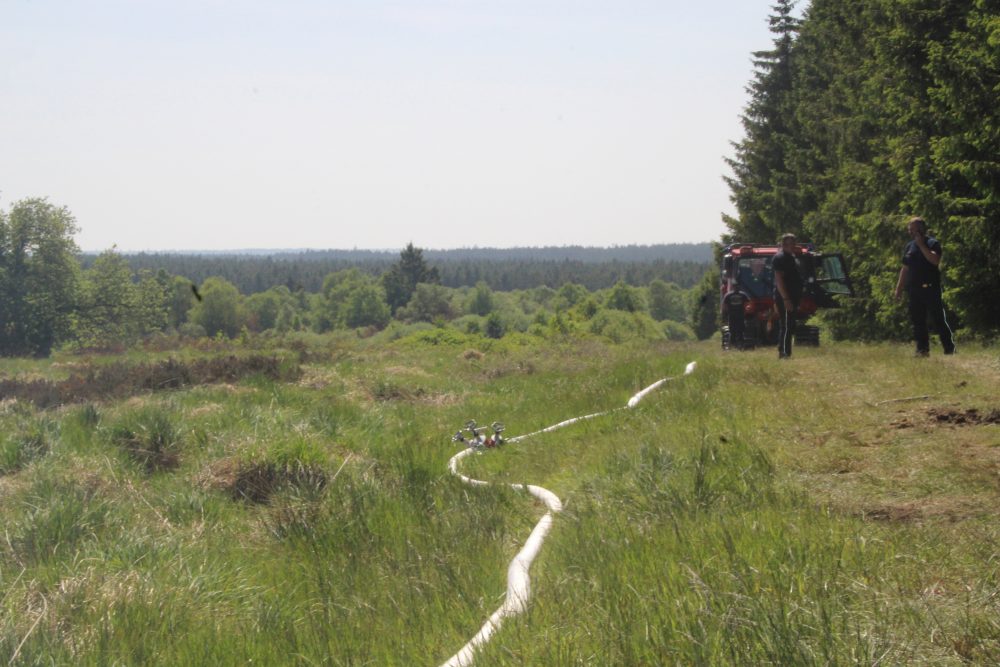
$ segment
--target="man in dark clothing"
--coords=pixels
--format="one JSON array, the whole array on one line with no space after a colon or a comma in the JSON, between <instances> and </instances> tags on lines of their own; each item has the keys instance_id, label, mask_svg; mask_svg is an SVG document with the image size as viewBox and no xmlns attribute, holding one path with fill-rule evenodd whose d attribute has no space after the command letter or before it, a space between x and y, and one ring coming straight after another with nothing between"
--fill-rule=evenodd
<instances>
[{"instance_id":1,"label":"man in dark clothing","mask_svg":"<svg viewBox=\"0 0 1000 667\"><path fill-rule=\"evenodd\" d=\"M929 356L929 336L927 321L929 315L940 337L945 354L954 354L955 348L952 333L946 319L942 297L939 265L942 257L942 248L939 240L928 236L925 220L915 216L908 222L907 230L912 239L905 247L902 259L902 265L895 290L896 300L901 299L904 288L908 291L909 313L913 328L917 356Z\"/></svg>"},{"instance_id":2,"label":"man in dark clothing","mask_svg":"<svg viewBox=\"0 0 1000 667\"><path fill-rule=\"evenodd\" d=\"M784 234L781 240L781 249L775 255L772 261L772 269L774 273L774 299L779 313L779 336L778 343L779 359L790 358L792 351L792 338L795 327L795 317L803 290L803 282L795 258L796 237L792 234Z\"/></svg>"},{"instance_id":3,"label":"man in dark clothing","mask_svg":"<svg viewBox=\"0 0 1000 667\"><path fill-rule=\"evenodd\" d=\"M725 295L722 302L722 309L728 324L730 347L739 350L744 349L745 331L745 307L750 298L742 291L735 290Z\"/></svg>"}]
</instances>

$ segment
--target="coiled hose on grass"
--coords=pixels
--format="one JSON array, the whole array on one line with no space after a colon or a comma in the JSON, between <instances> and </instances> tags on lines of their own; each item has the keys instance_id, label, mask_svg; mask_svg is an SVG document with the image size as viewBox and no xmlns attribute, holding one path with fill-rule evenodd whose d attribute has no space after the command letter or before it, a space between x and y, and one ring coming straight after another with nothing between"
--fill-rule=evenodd
<instances>
[{"instance_id":1,"label":"coiled hose on grass","mask_svg":"<svg viewBox=\"0 0 1000 667\"><path fill-rule=\"evenodd\" d=\"M504 602L485 622L479 632L440 667L467 667L473 664L476 649L488 642L493 633L499 629L504 619L523 612L526 608L530 593L529 569L552 525L554 514L562 510L562 503L556 495L543 487L523 484L509 484L513 489L524 490L544 503L547 509L532 531L524 545L508 566L506 596ZM508 439L507 443L512 444L540 434L550 432L578 422L609 414L619 410L633 408L650 393L672 378L664 378L654 383L632 396L625 407L573 418L531 433ZM473 486L488 486L490 482L474 479L461 474L458 470L458 463L475 451L467 447L451 458L448 464L450 472L466 484ZM688 375L694 371L697 362L690 362L682 375Z\"/></svg>"}]
</instances>

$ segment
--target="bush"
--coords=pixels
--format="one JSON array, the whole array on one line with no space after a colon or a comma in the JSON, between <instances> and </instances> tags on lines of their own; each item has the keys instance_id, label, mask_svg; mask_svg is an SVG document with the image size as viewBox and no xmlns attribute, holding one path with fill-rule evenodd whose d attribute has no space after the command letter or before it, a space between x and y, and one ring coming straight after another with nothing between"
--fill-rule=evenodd
<instances>
[{"instance_id":1,"label":"bush","mask_svg":"<svg viewBox=\"0 0 1000 667\"><path fill-rule=\"evenodd\" d=\"M469 346L471 341L469 336L453 329L447 328L432 328L428 330L419 331L401 340L400 343L407 343L425 345Z\"/></svg>"},{"instance_id":2,"label":"bush","mask_svg":"<svg viewBox=\"0 0 1000 667\"><path fill-rule=\"evenodd\" d=\"M474 335L482 333L485 320L486 319L477 315L466 315L451 321L451 326L464 333Z\"/></svg>"},{"instance_id":3,"label":"bush","mask_svg":"<svg viewBox=\"0 0 1000 667\"><path fill-rule=\"evenodd\" d=\"M505 333L505 327L499 315L494 312L489 315L486 320L484 332L487 337L493 339L499 339L503 337Z\"/></svg>"},{"instance_id":4,"label":"bush","mask_svg":"<svg viewBox=\"0 0 1000 667\"><path fill-rule=\"evenodd\" d=\"M668 340L680 342L694 341L696 337L689 326L678 322L667 320L662 323L665 336Z\"/></svg>"},{"instance_id":5,"label":"bush","mask_svg":"<svg viewBox=\"0 0 1000 667\"><path fill-rule=\"evenodd\" d=\"M604 309L597 313L592 319L589 326L591 333L605 337L615 343L621 343L631 340L662 340L665 336L659 325L647 315L643 313L629 313L619 310L608 310Z\"/></svg>"}]
</instances>

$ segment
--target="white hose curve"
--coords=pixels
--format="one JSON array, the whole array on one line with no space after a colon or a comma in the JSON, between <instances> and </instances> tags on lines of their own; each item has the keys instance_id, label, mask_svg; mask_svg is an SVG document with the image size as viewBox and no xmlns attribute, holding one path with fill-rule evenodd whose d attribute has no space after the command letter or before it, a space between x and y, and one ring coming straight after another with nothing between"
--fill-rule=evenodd
<instances>
[{"instance_id":1,"label":"white hose curve","mask_svg":"<svg viewBox=\"0 0 1000 667\"><path fill-rule=\"evenodd\" d=\"M515 490L525 490L546 505L548 511L539 520L522 548L510 563L507 576L507 590L504 602L485 622L479 632L466 643L460 650L444 663L440 667L469 667L473 662L476 649L488 642L494 632L500 628L504 618L524 612L530 595L529 567L538 554L554 520L553 515L562 510L562 503L556 495L543 487L521 484L509 484ZM664 378L650 385L631 397L625 407L573 418L534 432L508 439L506 443L514 443L536 435L549 432L582 421L609 414L617 410L633 408L650 393L672 378ZM490 482L474 479L461 474L458 470L458 462L474 452L467 447L452 457L448 462L449 471L463 482L473 486L488 486ZM685 367L684 376L691 374L696 368L696 362L692 361Z\"/></svg>"}]
</instances>

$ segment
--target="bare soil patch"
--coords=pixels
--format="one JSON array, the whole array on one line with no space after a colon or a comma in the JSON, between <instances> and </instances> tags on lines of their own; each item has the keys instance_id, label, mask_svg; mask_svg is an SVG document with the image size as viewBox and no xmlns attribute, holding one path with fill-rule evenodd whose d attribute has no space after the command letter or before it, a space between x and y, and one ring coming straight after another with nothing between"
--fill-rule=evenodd
<instances>
[{"instance_id":1,"label":"bare soil patch","mask_svg":"<svg viewBox=\"0 0 1000 667\"><path fill-rule=\"evenodd\" d=\"M913 428L919 426L967 426L1000 425L1000 409L993 409L986 411L982 411L977 408L931 407L922 413L905 415L888 423L891 428L899 430Z\"/></svg>"},{"instance_id":2,"label":"bare soil patch","mask_svg":"<svg viewBox=\"0 0 1000 667\"><path fill-rule=\"evenodd\" d=\"M1000 409L994 409L987 412L981 412L975 408L969 408L964 410L951 408L932 408L927 411L927 415L933 420L941 424L948 424L962 426L968 426L990 424L1000 424Z\"/></svg>"}]
</instances>

